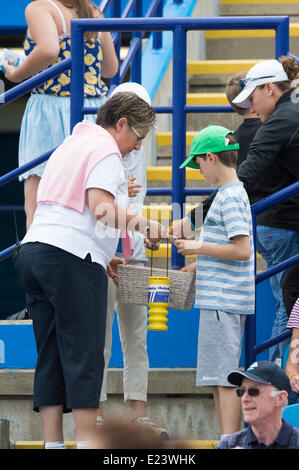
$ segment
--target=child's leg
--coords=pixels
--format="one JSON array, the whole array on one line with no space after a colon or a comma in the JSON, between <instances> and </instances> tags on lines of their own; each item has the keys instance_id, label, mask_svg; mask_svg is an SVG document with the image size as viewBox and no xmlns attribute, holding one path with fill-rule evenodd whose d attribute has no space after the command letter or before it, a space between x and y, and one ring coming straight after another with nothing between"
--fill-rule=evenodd
<instances>
[{"instance_id":1,"label":"child's leg","mask_svg":"<svg viewBox=\"0 0 299 470\"><path fill-rule=\"evenodd\" d=\"M234 388L230 387L218 386L219 408L221 419L220 423L221 421L221 429L220 427L221 434L230 434L236 432L240 430L241 422L241 400L237 396Z\"/></svg>"},{"instance_id":2,"label":"child's leg","mask_svg":"<svg viewBox=\"0 0 299 470\"><path fill-rule=\"evenodd\" d=\"M213 387L212 386L212 391L215 405L216 413L217 418L220 432L220 434L223 434L223 428L221 411L220 404L219 391L217 386Z\"/></svg>"}]
</instances>

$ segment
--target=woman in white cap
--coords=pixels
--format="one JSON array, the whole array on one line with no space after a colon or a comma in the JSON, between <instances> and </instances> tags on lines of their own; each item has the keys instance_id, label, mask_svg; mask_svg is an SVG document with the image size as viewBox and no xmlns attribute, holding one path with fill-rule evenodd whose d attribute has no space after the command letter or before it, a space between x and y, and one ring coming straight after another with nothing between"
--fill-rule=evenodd
<instances>
[{"instance_id":1,"label":"woman in white cap","mask_svg":"<svg viewBox=\"0 0 299 470\"><path fill-rule=\"evenodd\" d=\"M299 105L296 93L296 83L299 76L299 68L294 58L285 56L277 60L262 61L253 66L248 72L245 79L240 82L243 88L241 92L233 101L238 107L249 108L255 112L263 123L258 130L251 145L246 160L238 168L237 172L239 179L243 182L248 193L252 204L298 181L299 177ZM299 203L299 194L263 212L257 218L257 249L264 258L269 268L291 257L299 252L299 221L298 217ZM276 315L271 336L275 336L286 329L287 319L282 296L282 286L284 271L272 277L270 282L276 302ZM197 212L194 208L177 228L178 233L182 225L185 230L197 227L196 220ZM287 341L270 349L270 361L282 357ZM210 197L204 203L204 215L210 207Z\"/></svg>"},{"instance_id":2,"label":"woman in white cap","mask_svg":"<svg viewBox=\"0 0 299 470\"><path fill-rule=\"evenodd\" d=\"M250 202L255 202L276 192L298 181L299 175L299 105L294 86L298 77L299 68L294 58L288 57L282 57L280 61L274 60L260 62L250 69L244 81L244 88L233 102L239 106L254 109L258 116L264 124L258 132L249 152L247 164L239 169L239 176L244 177L254 192L254 199ZM269 268L291 257L299 252L299 225L298 220L299 194L260 214L257 219L257 250L264 258ZM269 279L276 302L276 315L273 326L272 337L284 332L288 320L282 296L282 285L285 272L281 272ZM287 341L277 345L270 349L270 361L282 357ZM261 165L260 176L258 181L257 172L252 169L255 164Z\"/></svg>"}]
</instances>

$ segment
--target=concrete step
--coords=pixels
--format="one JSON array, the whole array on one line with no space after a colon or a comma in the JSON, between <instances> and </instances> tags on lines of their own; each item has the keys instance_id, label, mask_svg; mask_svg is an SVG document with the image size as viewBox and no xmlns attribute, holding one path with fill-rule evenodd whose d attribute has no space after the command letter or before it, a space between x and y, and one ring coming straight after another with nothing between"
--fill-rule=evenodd
<instances>
[{"instance_id":1,"label":"concrete step","mask_svg":"<svg viewBox=\"0 0 299 470\"><path fill-rule=\"evenodd\" d=\"M189 61L187 69L189 75L218 75L224 75L228 76L245 70L249 70L252 66L262 60L260 59L239 59L223 60L211 60L193 61Z\"/></svg>"},{"instance_id":2,"label":"concrete step","mask_svg":"<svg viewBox=\"0 0 299 470\"><path fill-rule=\"evenodd\" d=\"M170 441L166 442L165 447L167 449L215 449L220 440L179 440L181 441L175 440L177 441ZM40 449L40 450L44 449L45 441L16 441L12 444L14 449L24 449L31 450ZM65 446L69 449L77 449L77 441L65 441Z\"/></svg>"},{"instance_id":3,"label":"concrete step","mask_svg":"<svg viewBox=\"0 0 299 470\"><path fill-rule=\"evenodd\" d=\"M188 62L188 78L189 92L204 91L209 88L211 92L218 90L223 92L230 76L236 73L249 70L252 66L262 60L260 59L239 59L223 60L213 60L191 61Z\"/></svg>"},{"instance_id":4,"label":"concrete step","mask_svg":"<svg viewBox=\"0 0 299 470\"><path fill-rule=\"evenodd\" d=\"M216 105L220 106L225 105L229 105L227 98L225 94L226 93L219 93L215 92L211 93L204 92L200 93L188 93L186 99L186 103L191 106L194 105L200 106L201 105L205 106L208 105Z\"/></svg>"},{"instance_id":5,"label":"concrete step","mask_svg":"<svg viewBox=\"0 0 299 470\"><path fill-rule=\"evenodd\" d=\"M196 370L195 366L183 367L149 368L148 387L147 414L156 422L167 427L170 434L174 439L203 440L219 440L219 432L212 393L210 387L196 387ZM0 416L4 416L10 421L10 439L16 443L25 443L29 441L44 441L39 414L32 412L32 407L34 376L34 369L0 369ZM123 403L123 368L108 368L107 381L108 402L104 408L108 415L126 417L129 411L128 405ZM65 441L71 445L76 439L73 416L70 412L64 416Z\"/></svg>"},{"instance_id":6,"label":"concrete step","mask_svg":"<svg viewBox=\"0 0 299 470\"><path fill-rule=\"evenodd\" d=\"M226 0L220 0L220 15L223 16L236 16L234 15L243 16L270 15L278 15L299 16L299 1L297 0Z\"/></svg>"},{"instance_id":7,"label":"concrete step","mask_svg":"<svg viewBox=\"0 0 299 470\"><path fill-rule=\"evenodd\" d=\"M215 125L221 125L233 131L241 124L242 119L235 111L223 113L218 112L204 113L188 113L186 116L186 126L187 130L186 135L186 142L187 146L186 151L186 155L187 155L193 138L195 134L205 127L212 124ZM171 165L172 148L171 145L172 139L171 132L163 132L158 130L157 139L157 165ZM225 102L225 96L222 92L217 99L217 95L211 96L209 103L213 102L214 104L218 101ZM204 98L208 101L210 98Z\"/></svg>"},{"instance_id":8,"label":"concrete step","mask_svg":"<svg viewBox=\"0 0 299 470\"><path fill-rule=\"evenodd\" d=\"M160 159L160 165L147 168L147 188L170 188L172 184L172 176L171 157L172 149L171 145L163 147L159 147L159 149L168 149L169 151L170 158L166 158L164 157ZM188 168L186 171L186 187L193 188L212 188L213 186L202 175L199 170L195 170ZM171 196L165 195L154 196L146 196L144 202L145 205L156 203L161 204L171 204L172 200ZM208 196L186 196L186 203L197 204ZM164 165L165 160L167 160L168 165Z\"/></svg>"},{"instance_id":9,"label":"concrete step","mask_svg":"<svg viewBox=\"0 0 299 470\"><path fill-rule=\"evenodd\" d=\"M248 59L269 59L275 57L275 32L271 30L217 30L213 31L205 31L206 45L206 56L208 60L215 59L242 59L245 57ZM290 52L296 54L299 49L299 23L292 23L290 26Z\"/></svg>"},{"instance_id":10,"label":"concrete step","mask_svg":"<svg viewBox=\"0 0 299 470\"><path fill-rule=\"evenodd\" d=\"M147 168L147 181L151 182L172 181L172 166L152 166ZM205 177L201 173L200 171L192 168L186 168L186 181L206 181ZM163 142L158 145L171 145L172 139L172 133L161 133L160 139ZM191 145L190 142L194 133L188 133L188 145Z\"/></svg>"}]
</instances>

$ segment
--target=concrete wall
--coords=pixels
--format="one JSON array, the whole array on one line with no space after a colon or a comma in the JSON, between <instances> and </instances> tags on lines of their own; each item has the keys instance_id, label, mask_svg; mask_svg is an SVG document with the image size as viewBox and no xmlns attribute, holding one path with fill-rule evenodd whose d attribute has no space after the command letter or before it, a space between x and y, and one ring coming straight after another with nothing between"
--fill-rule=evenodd
<instances>
[{"instance_id":1,"label":"concrete wall","mask_svg":"<svg viewBox=\"0 0 299 470\"><path fill-rule=\"evenodd\" d=\"M213 399L210 389L195 387L195 369L177 369L150 369L148 394L147 415L163 426L167 428L172 439L213 440L219 439L219 434ZM1 369L0 374L0 417L10 420L10 440L15 441L38 441L43 440L43 436L38 413L32 411L34 369ZM122 369L110 369L108 373L108 400L104 405L105 413L113 413L124 414L129 412L129 407L123 403L122 386ZM64 415L65 440L75 440L75 433L72 413Z\"/></svg>"}]
</instances>

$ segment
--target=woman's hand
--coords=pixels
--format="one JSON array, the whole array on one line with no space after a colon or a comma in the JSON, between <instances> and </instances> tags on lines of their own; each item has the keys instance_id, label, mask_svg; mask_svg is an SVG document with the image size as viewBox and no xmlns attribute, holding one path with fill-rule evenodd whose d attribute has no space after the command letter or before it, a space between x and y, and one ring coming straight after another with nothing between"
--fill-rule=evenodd
<instances>
[{"instance_id":1,"label":"woman's hand","mask_svg":"<svg viewBox=\"0 0 299 470\"><path fill-rule=\"evenodd\" d=\"M147 220L147 223L146 232L142 234L145 236L145 243L147 243L149 248L153 250L158 250L161 239L165 239L168 238L168 234L166 230L163 226L163 225L156 221L151 220Z\"/></svg>"},{"instance_id":2,"label":"woman's hand","mask_svg":"<svg viewBox=\"0 0 299 470\"><path fill-rule=\"evenodd\" d=\"M147 248L153 251L157 251L158 250L160 245L160 241L151 242L148 238L144 238L144 243Z\"/></svg>"},{"instance_id":3,"label":"woman's hand","mask_svg":"<svg viewBox=\"0 0 299 470\"><path fill-rule=\"evenodd\" d=\"M107 266L107 275L113 280L116 285L117 287L118 285L118 265L121 264L126 264L124 260L120 258L116 257L114 258L113 258Z\"/></svg>"},{"instance_id":4,"label":"woman's hand","mask_svg":"<svg viewBox=\"0 0 299 470\"><path fill-rule=\"evenodd\" d=\"M8 80L13 83L17 83L20 81L16 78L15 77L16 73L16 68L10 65L8 61L9 60L5 60L4 64L5 72L5 76L7 79Z\"/></svg>"}]
</instances>

